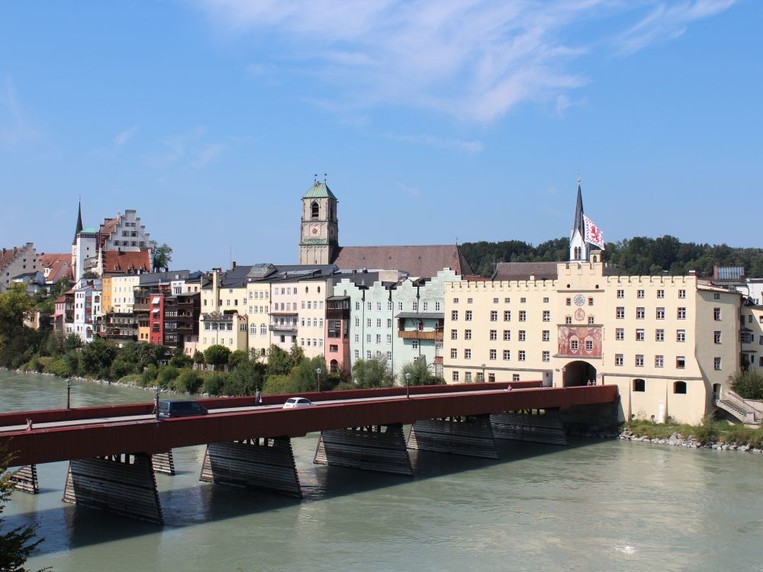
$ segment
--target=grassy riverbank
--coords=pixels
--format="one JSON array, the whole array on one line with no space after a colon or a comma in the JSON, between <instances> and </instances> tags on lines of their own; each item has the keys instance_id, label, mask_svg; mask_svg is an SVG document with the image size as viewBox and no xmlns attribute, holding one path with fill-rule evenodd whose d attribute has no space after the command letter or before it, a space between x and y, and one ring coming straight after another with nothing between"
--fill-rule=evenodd
<instances>
[{"instance_id":1,"label":"grassy riverbank","mask_svg":"<svg viewBox=\"0 0 763 572\"><path fill-rule=\"evenodd\" d=\"M700 425L676 424L657 424L644 420L636 420L625 424L624 429L637 437L653 439L669 439L677 436L684 440L693 440L704 446L715 444L742 446L746 446L759 449L763 448L763 428L752 428L739 424L731 424L725 421L719 421L707 418Z\"/></svg>"}]
</instances>

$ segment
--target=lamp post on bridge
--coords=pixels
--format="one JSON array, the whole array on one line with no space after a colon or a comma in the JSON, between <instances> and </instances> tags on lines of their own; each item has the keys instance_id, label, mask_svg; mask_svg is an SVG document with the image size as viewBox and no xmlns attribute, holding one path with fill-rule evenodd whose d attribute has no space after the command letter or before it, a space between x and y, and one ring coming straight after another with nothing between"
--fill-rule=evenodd
<instances>
[{"instance_id":1,"label":"lamp post on bridge","mask_svg":"<svg viewBox=\"0 0 763 572\"><path fill-rule=\"evenodd\" d=\"M72 382L71 378L67 378L66 382L67 390L67 403L66 408L69 409L71 408L71 392Z\"/></svg>"},{"instance_id":2,"label":"lamp post on bridge","mask_svg":"<svg viewBox=\"0 0 763 572\"><path fill-rule=\"evenodd\" d=\"M485 369L486 367L484 363L481 364L482 372L482 377L481 382L484 383L486 382L485 373Z\"/></svg>"},{"instance_id":3,"label":"lamp post on bridge","mask_svg":"<svg viewBox=\"0 0 763 572\"><path fill-rule=\"evenodd\" d=\"M410 391L409 393L410 387L410 382L411 374L410 372L406 372L404 378L405 376L406 382L406 398L410 399Z\"/></svg>"},{"instance_id":4,"label":"lamp post on bridge","mask_svg":"<svg viewBox=\"0 0 763 572\"><path fill-rule=\"evenodd\" d=\"M317 368L316 370L317 380L317 391L320 392L320 378L322 373L322 369L321 368Z\"/></svg>"},{"instance_id":5,"label":"lamp post on bridge","mask_svg":"<svg viewBox=\"0 0 763 572\"><path fill-rule=\"evenodd\" d=\"M160 387L156 387L155 390L155 412L156 420L158 421L160 420L159 413L159 399L161 390Z\"/></svg>"}]
</instances>

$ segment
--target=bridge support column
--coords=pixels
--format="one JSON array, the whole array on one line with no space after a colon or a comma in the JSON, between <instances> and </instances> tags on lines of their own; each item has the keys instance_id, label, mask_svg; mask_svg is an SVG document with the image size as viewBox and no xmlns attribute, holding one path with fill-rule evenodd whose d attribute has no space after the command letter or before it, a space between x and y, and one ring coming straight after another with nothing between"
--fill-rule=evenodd
<instances>
[{"instance_id":1,"label":"bridge support column","mask_svg":"<svg viewBox=\"0 0 763 572\"><path fill-rule=\"evenodd\" d=\"M314 463L332 466L340 466L364 470L412 476L413 470L406 445L402 424L385 425L322 431L314 459Z\"/></svg>"},{"instance_id":2,"label":"bridge support column","mask_svg":"<svg viewBox=\"0 0 763 572\"><path fill-rule=\"evenodd\" d=\"M489 417L485 415L478 416L454 417L439 419L419 420L414 423L409 436L408 448L492 459L498 459L493 432Z\"/></svg>"},{"instance_id":3,"label":"bridge support column","mask_svg":"<svg viewBox=\"0 0 763 572\"><path fill-rule=\"evenodd\" d=\"M563 424L560 417L559 410L552 410L506 412L490 416L496 438L500 439L567 445L567 440Z\"/></svg>"},{"instance_id":4,"label":"bridge support column","mask_svg":"<svg viewBox=\"0 0 763 572\"><path fill-rule=\"evenodd\" d=\"M200 477L201 481L260 489L301 498L302 494L290 439L286 436L278 438L256 438L240 442L211 443L207 447Z\"/></svg>"},{"instance_id":5,"label":"bridge support column","mask_svg":"<svg viewBox=\"0 0 763 572\"><path fill-rule=\"evenodd\" d=\"M174 476L176 473L174 463L174 458L171 450L166 453L160 453L152 455L151 457L154 473L160 473Z\"/></svg>"},{"instance_id":6,"label":"bridge support column","mask_svg":"<svg viewBox=\"0 0 763 572\"><path fill-rule=\"evenodd\" d=\"M9 480L13 485L15 489L32 494L39 494L39 485L36 465L28 465L22 467L10 474Z\"/></svg>"},{"instance_id":7,"label":"bridge support column","mask_svg":"<svg viewBox=\"0 0 763 572\"><path fill-rule=\"evenodd\" d=\"M102 509L122 515L163 525L163 517L150 455L140 453L118 455L100 458L74 460L70 461L63 501L91 508Z\"/></svg>"}]
</instances>

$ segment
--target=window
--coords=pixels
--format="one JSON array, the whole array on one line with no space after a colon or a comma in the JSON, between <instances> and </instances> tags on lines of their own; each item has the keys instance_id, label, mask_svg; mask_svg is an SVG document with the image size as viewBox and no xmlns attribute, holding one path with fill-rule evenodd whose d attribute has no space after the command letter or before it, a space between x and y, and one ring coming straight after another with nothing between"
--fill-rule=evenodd
<instances>
[{"instance_id":1,"label":"window","mask_svg":"<svg viewBox=\"0 0 763 572\"><path fill-rule=\"evenodd\" d=\"M655 332L655 341L661 342L664 341L664 329L656 329Z\"/></svg>"},{"instance_id":2,"label":"window","mask_svg":"<svg viewBox=\"0 0 763 572\"><path fill-rule=\"evenodd\" d=\"M623 299L624 297L624 290L618 288L616 296L619 299Z\"/></svg>"},{"instance_id":3,"label":"window","mask_svg":"<svg viewBox=\"0 0 763 572\"><path fill-rule=\"evenodd\" d=\"M521 361L525 361L526 355L524 350L520 350L518 353L518 360Z\"/></svg>"},{"instance_id":4,"label":"window","mask_svg":"<svg viewBox=\"0 0 763 572\"><path fill-rule=\"evenodd\" d=\"M645 380L641 379L637 379L633 380L633 392L645 392Z\"/></svg>"},{"instance_id":5,"label":"window","mask_svg":"<svg viewBox=\"0 0 763 572\"><path fill-rule=\"evenodd\" d=\"M452 329L451 332L451 340L457 340L458 338L457 330L456 329Z\"/></svg>"},{"instance_id":6,"label":"window","mask_svg":"<svg viewBox=\"0 0 763 572\"><path fill-rule=\"evenodd\" d=\"M504 311L503 317L504 321L511 321L511 311Z\"/></svg>"},{"instance_id":7,"label":"window","mask_svg":"<svg viewBox=\"0 0 763 572\"><path fill-rule=\"evenodd\" d=\"M459 372L457 371L453 371L452 374L452 381L454 382L458 382L459 380Z\"/></svg>"},{"instance_id":8,"label":"window","mask_svg":"<svg viewBox=\"0 0 763 572\"><path fill-rule=\"evenodd\" d=\"M566 316L565 319L565 324L572 324L572 317L570 316Z\"/></svg>"},{"instance_id":9,"label":"window","mask_svg":"<svg viewBox=\"0 0 763 572\"><path fill-rule=\"evenodd\" d=\"M526 297L520 297L520 303L526 303Z\"/></svg>"},{"instance_id":10,"label":"window","mask_svg":"<svg viewBox=\"0 0 763 572\"><path fill-rule=\"evenodd\" d=\"M685 299L686 297L686 290L684 289L679 289L678 292L678 298L681 299Z\"/></svg>"},{"instance_id":11,"label":"window","mask_svg":"<svg viewBox=\"0 0 763 572\"><path fill-rule=\"evenodd\" d=\"M523 322L526 321L526 311L522 310L523 311L519 311L519 321Z\"/></svg>"},{"instance_id":12,"label":"window","mask_svg":"<svg viewBox=\"0 0 763 572\"><path fill-rule=\"evenodd\" d=\"M503 350L503 360L510 360L510 356L511 354L510 350Z\"/></svg>"},{"instance_id":13,"label":"window","mask_svg":"<svg viewBox=\"0 0 763 572\"><path fill-rule=\"evenodd\" d=\"M588 323L589 325L593 325L595 322L595 317L591 315L589 315L588 318Z\"/></svg>"},{"instance_id":14,"label":"window","mask_svg":"<svg viewBox=\"0 0 763 572\"><path fill-rule=\"evenodd\" d=\"M623 307L617 307L616 310L616 319L624 319L625 317L625 308Z\"/></svg>"},{"instance_id":15,"label":"window","mask_svg":"<svg viewBox=\"0 0 763 572\"><path fill-rule=\"evenodd\" d=\"M472 338L472 330L470 329L466 329L464 332L464 339L467 340L471 340Z\"/></svg>"},{"instance_id":16,"label":"window","mask_svg":"<svg viewBox=\"0 0 763 572\"><path fill-rule=\"evenodd\" d=\"M376 326L377 328L381 328L382 326L382 321L379 317L376 322Z\"/></svg>"},{"instance_id":17,"label":"window","mask_svg":"<svg viewBox=\"0 0 763 572\"><path fill-rule=\"evenodd\" d=\"M676 359L676 368L679 369L684 369L685 367L685 357L683 356L677 356Z\"/></svg>"},{"instance_id":18,"label":"window","mask_svg":"<svg viewBox=\"0 0 763 572\"><path fill-rule=\"evenodd\" d=\"M570 349L575 352L577 352L579 348L579 340L575 339L574 339L570 341Z\"/></svg>"},{"instance_id":19,"label":"window","mask_svg":"<svg viewBox=\"0 0 763 572\"><path fill-rule=\"evenodd\" d=\"M492 341L496 341L497 339L497 330L490 330L489 337L490 340Z\"/></svg>"},{"instance_id":20,"label":"window","mask_svg":"<svg viewBox=\"0 0 763 572\"><path fill-rule=\"evenodd\" d=\"M624 328L616 328L615 333L615 339L618 341L623 341L624 339Z\"/></svg>"},{"instance_id":21,"label":"window","mask_svg":"<svg viewBox=\"0 0 763 572\"><path fill-rule=\"evenodd\" d=\"M713 298L717 300L720 299L720 294L718 293L714 293L713 296Z\"/></svg>"},{"instance_id":22,"label":"window","mask_svg":"<svg viewBox=\"0 0 763 572\"><path fill-rule=\"evenodd\" d=\"M494 310L490 312L490 321L497 321L498 319L498 312Z\"/></svg>"},{"instance_id":23,"label":"window","mask_svg":"<svg viewBox=\"0 0 763 572\"><path fill-rule=\"evenodd\" d=\"M519 330L518 335L518 340L524 342L522 341L526 341L526 331L524 330Z\"/></svg>"},{"instance_id":24,"label":"window","mask_svg":"<svg viewBox=\"0 0 763 572\"><path fill-rule=\"evenodd\" d=\"M645 308L643 307L637 307L636 310L636 319L644 319L645 317Z\"/></svg>"},{"instance_id":25,"label":"window","mask_svg":"<svg viewBox=\"0 0 763 572\"><path fill-rule=\"evenodd\" d=\"M548 297L543 297L543 303L548 303L550 302L550 298Z\"/></svg>"},{"instance_id":26,"label":"window","mask_svg":"<svg viewBox=\"0 0 763 572\"><path fill-rule=\"evenodd\" d=\"M714 331L714 343L716 344L720 344L721 342L721 331Z\"/></svg>"},{"instance_id":27,"label":"window","mask_svg":"<svg viewBox=\"0 0 763 572\"><path fill-rule=\"evenodd\" d=\"M543 316L542 320L545 322L550 322L550 311L546 310L543 311Z\"/></svg>"},{"instance_id":28,"label":"window","mask_svg":"<svg viewBox=\"0 0 763 572\"><path fill-rule=\"evenodd\" d=\"M687 386L686 382L682 381L676 381L673 385L673 393L676 394L686 394L687 392Z\"/></svg>"},{"instance_id":29,"label":"window","mask_svg":"<svg viewBox=\"0 0 763 572\"><path fill-rule=\"evenodd\" d=\"M719 371L723 368L722 367L721 357L714 357L713 364L714 362L714 370Z\"/></svg>"},{"instance_id":30,"label":"window","mask_svg":"<svg viewBox=\"0 0 763 572\"><path fill-rule=\"evenodd\" d=\"M636 341L644 341L645 337L645 334L644 329L636 329Z\"/></svg>"},{"instance_id":31,"label":"window","mask_svg":"<svg viewBox=\"0 0 763 572\"><path fill-rule=\"evenodd\" d=\"M664 290L662 289L658 289L656 293L656 297L659 299L665 298L664 297Z\"/></svg>"},{"instance_id":32,"label":"window","mask_svg":"<svg viewBox=\"0 0 763 572\"><path fill-rule=\"evenodd\" d=\"M542 353L542 361L545 362L549 362L550 360L550 352L544 350Z\"/></svg>"},{"instance_id":33,"label":"window","mask_svg":"<svg viewBox=\"0 0 763 572\"><path fill-rule=\"evenodd\" d=\"M637 289L637 298L642 299L644 298L645 291L643 289L639 289L638 291Z\"/></svg>"},{"instance_id":34,"label":"window","mask_svg":"<svg viewBox=\"0 0 763 572\"><path fill-rule=\"evenodd\" d=\"M593 306L594 304L594 299L593 297L589 297L588 300L588 306Z\"/></svg>"},{"instance_id":35,"label":"window","mask_svg":"<svg viewBox=\"0 0 763 572\"><path fill-rule=\"evenodd\" d=\"M489 359L492 360L496 360L497 358L497 350L493 349L490 349L489 355Z\"/></svg>"},{"instance_id":36,"label":"window","mask_svg":"<svg viewBox=\"0 0 763 572\"><path fill-rule=\"evenodd\" d=\"M566 298L566 304L567 306L571 306L572 302L570 297Z\"/></svg>"},{"instance_id":37,"label":"window","mask_svg":"<svg viewBox=\"0 0 763 572\"><path fill-rule=\"evenodd\" d=\"M465 372L465 382L470 383L472 382L472 373L470 372Z\"/></svg>"},{"instance_id":38,"label":"window","mask_svg":"<svg viewBox=\"0 0 763 572\"><path fill-rule=\"evenodd\" d=\"M635 366L638 367L643 367L644 365L644 358L643 354L636 354L635 357Z\"/></svg>"},{"instance_id":39,"label":"window","mask_svg":"<svg viewBox=\"0 0 763 572\"><path fill-rule=\"evenodd\" d=\"M456 310L452 310L451 315L451 320L453 321L457 321L458 319L458 311Z\"/></svg>"},{"instance_id":40,"label":"window","mask_svg":"<svg viewBox=\"0 0 763 572\"><path fill-rule=\"evenodd\" d=\"M713 309L713 319L716 321L720 321L721 319L721 308L716 307L716 308Z\"/></svg>"},{"instance_id":41,"label":"window","mask_svg":"<svg viewBox=\"0 0 763 572\"><path fill-rule=\"evenodd\" d=\"M681 329L680 329L676 331L676 341L679 342L685 342L686 340L686 335L685 330Z\"/></svg>"},{"instance_id":42,"label":"window","mask_svg":"<svg viewBox=\"0 0 763 572\"><path fill-rule=\"evenodd\" d=\"M655 368L663 368L664 364L664 356L662 355L655 355L655 362L654 364Z\"/></svg>"},{"instance_id":43,"label":"window","mask_svg":"<svg viewBox=\"0 0 763 572\"><path fill-rule=\"evenodd\" d=\"M615 354L615 358L614 363L615 366L623 366L624 360L623 358L623 354Z\"/></svg>"},{"instance_id":44,"label":"window","mask_svg":"<svg viewBox=\"0 0 763 572\"><path fill-rule=\"evenodd\" d=\"M495 297L493 299L493 303L496 304L500 303L499 302L499 298Z\"/></svg>"},{"instance_id":45,"label":"window","mask_svg":"<svg viewBox=\"0 0 763 572\"><path fill-rule=\"evenodd\" d=\"M585 348L587 352L592 352L593 350L593 341L591 340L586 340L585 343Z\"/></svg>"},{"instance_id":46,"label":"window","mask_svg":"<svg viewBox=\"0 0 763 572\"><path fill-rule=\"evenodd\" d=\"M464 358L468 360L469 359L471 359L471 349L465 349L464 352Z\"/></svg>"},{"instance_id":47,"label":"window","mask_svg":"<svg viewBox=\"0 0 763 572\"><path fill-rule=\"evenodd\" d=\"M550 331L548 330L543 330L542 333L542 340L543 342L547 342L550 341Z\"/></svg>"},{"instance_id":48,"label":"window","mask_svg":"<svg viewBox=\"0 0 763 572\"><path fill-rule=\"evenodd\" d=\"M472 304L473 302L473 298L467 298L467 304Z\"/></svg>"},{"instance_id":49,"label":"window","mask_svg":"<svg viewBox=\"0 0 763 572\"><path fill-rule=\"evenodd\" d=\"M516 382L520 381L520 375L518 374L512 374L512 381Z\"/></svg>"},{"instance_id":50,"label":"window","mask_svg":"<svg viewBox=\"0 0 763 572\"><path fill-rule=\"evenodd\" d=\"M509 330L503 330L503 340L506 341L510 341L511 339L511 331ZM761 339L763 340L763 336Z\"/></svg>"},{"instance_id":51,"label":"window","mask_svg":"<svg viewBox=\"0 0 763 572\"><path fill-rule=\"evenodd\" d=\"M472 312L471 310L467 310L465 313L465 320L467 321L471 321L472 319Z\"/></svg>"},{"instance_id":52,"label":"window","mask_svg":"<svg viewBox=\"0 0 763 572\"><path fill-rule=\"evenodd\" d=\"M656 319L661 320L665 318L665 308L663 307L657 307L656 310Z\"/></svg>"},{"instance_id":53,"label":"window","mask_svg":"<svg viewBox=\"0 0 763 572\"><path fill-rule=\"evenodd\" d=\"M686 308L684 307L679 307L677 310L677 319L686 319Z\"/></svg>"}]
</instances>

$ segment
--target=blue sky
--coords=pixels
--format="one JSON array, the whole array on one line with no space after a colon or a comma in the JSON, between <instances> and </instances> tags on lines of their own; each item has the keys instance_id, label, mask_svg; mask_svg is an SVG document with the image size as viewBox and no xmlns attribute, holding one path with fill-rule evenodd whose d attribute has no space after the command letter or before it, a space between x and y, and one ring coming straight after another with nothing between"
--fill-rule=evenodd
<instances>
[{"instance_id":1,"label":"blue sky","mask_svg":"<svg viewBox=\"0 0 763 572\"><path fill-rule=\"evenodd\" d=\"M0 247L34 242L39 252L66 252L71 243L80 195L86 227L127 209L136 209L155 241L172 245L174 267L196 269L261 262L296 263L301 198L317 173L339 197L340 245L445 244L519 239L534 244L567 235L573 218L577 176L581 175L586 213L603 229L607 240L670 234L686 241L759 248L757 216L752 215L763 177L763 2L756 0L545 0L377 0L80 1L0 2L0 168L3 200L0 212Z\"/></svg>"}]
</instances>

